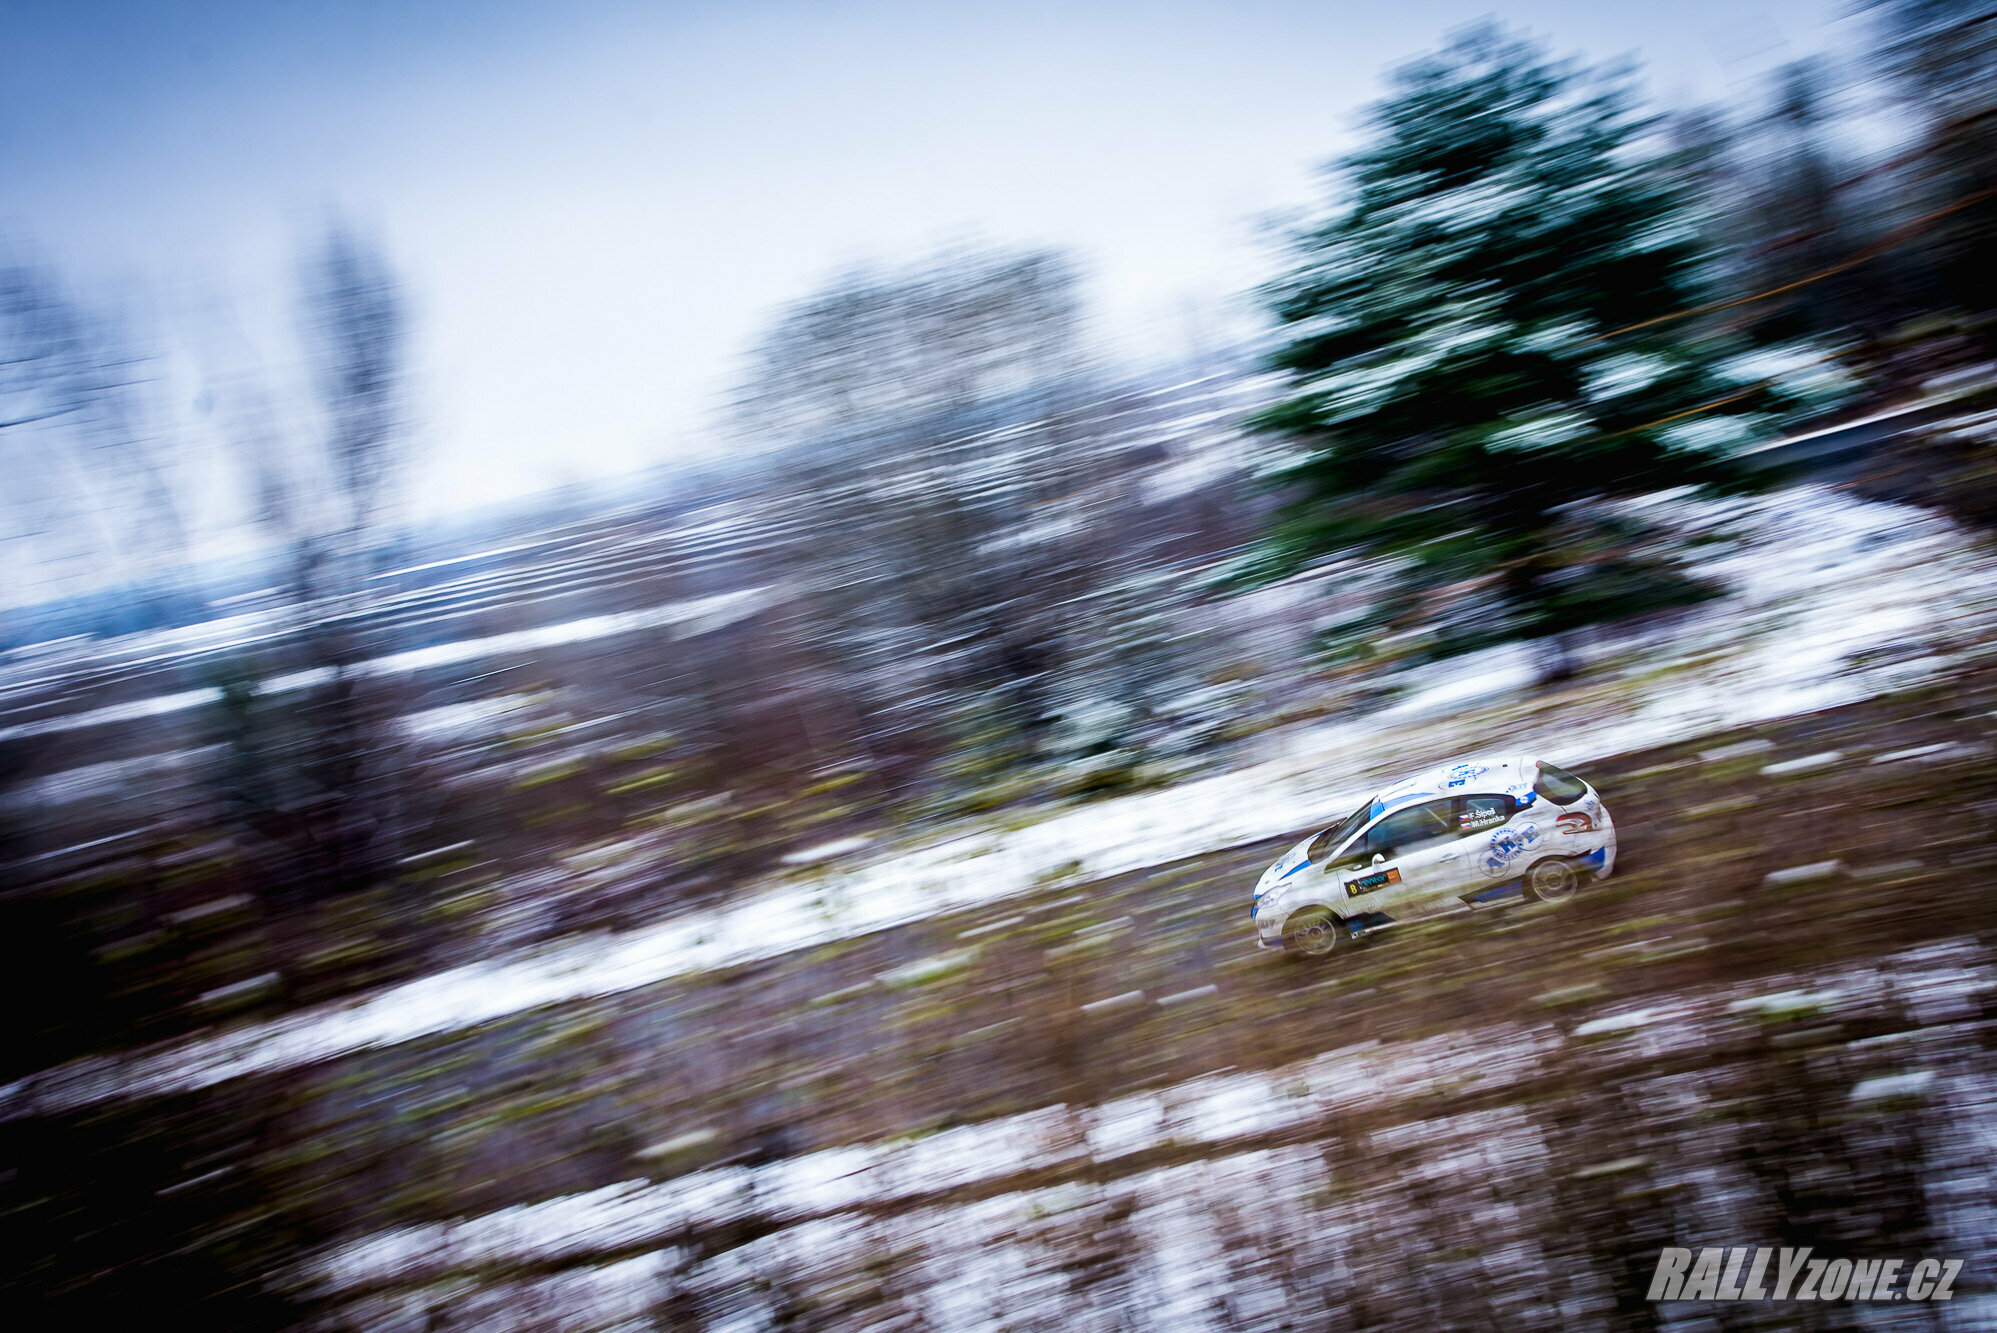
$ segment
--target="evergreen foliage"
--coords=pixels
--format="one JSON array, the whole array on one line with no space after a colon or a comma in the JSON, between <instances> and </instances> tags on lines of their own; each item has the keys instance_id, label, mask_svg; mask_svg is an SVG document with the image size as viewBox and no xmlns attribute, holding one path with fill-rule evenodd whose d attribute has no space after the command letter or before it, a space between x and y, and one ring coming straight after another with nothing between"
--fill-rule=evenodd
<instances>
[{"instance_id":1,"label":"evergreen foliage","mask_svg":"<svg viewBox=\"0 0 1997 1333\"><path fill-rule=\"evenodd\" d=\"M1279 578L1334 553L1391 556L1397 588L1365 624L1345 626L1363 638L1406 620L1430 623L1429 650L1445 654L1512 638L1535 638L1707 594L1616 500L1688 485L1720 489L1742 481L1733 457L1811 399L1836 388L1837 373L1813 353L1749 348L1705 322L1670 317L1699 304L1704 261L1686 184L1640 114L1628 77L1551 61L1537 48L1486 25L1457 36L1438 53L1404 67L1370 117L1370 143L1334 168L1338 204L1294 238L1300 263L1267 292L1285 339L1274 363L1291 377L1290 393L1257 423L1295 443L1273 475L1290 500L1251 563L1251 577Z\"/></svg>"}]
</instances>

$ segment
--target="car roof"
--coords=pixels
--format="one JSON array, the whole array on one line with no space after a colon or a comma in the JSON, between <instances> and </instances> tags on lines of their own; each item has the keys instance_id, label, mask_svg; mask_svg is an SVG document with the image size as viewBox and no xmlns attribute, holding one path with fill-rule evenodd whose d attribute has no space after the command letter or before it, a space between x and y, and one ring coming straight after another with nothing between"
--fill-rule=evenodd
<instances>
[{"instance_id":1,"label":"car roof","mask_svg":"<svg viewBox=\"0 0 1997 1333\"><path fill-rule=\"evenodd\" d=\"M1383 788L1372 799L1368 816L1370 820L1405 807L1448 796L1481 792L1501 792L1517 794L1530 790L1534 775L1533 762L1530 757L1488 754L1456 759L1433 766Z\"/></svg>"}]
</instances>

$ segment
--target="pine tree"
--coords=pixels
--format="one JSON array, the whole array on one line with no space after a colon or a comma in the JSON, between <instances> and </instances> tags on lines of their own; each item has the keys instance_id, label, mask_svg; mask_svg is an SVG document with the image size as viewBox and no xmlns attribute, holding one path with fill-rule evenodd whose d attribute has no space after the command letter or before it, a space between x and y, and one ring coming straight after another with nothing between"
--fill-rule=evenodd
<instances>
[{"instance_id":1,"label":"pine tree","mask_svg":"<svg viewBox=\"0 0 1997 1333\"><path fill-rule=\"evenodd\" d=\"M1300 263L1267 293L1285 339L1274 361L1291 379L1289 395L1256 423L1292 442L1274 477L1289 499L1251 562L1253 576L1279 578L1336 552L1391 557L1396 589L1357 630L1362 639L1410 623L1427 623L1430 652L1453 653L1508 639L1555 637L1589 623L1706 596L1664 545L1611 502L1680 486L1724 487L1740 480L1731 457L1836 376L1809 353L1746 351L1708 325L1670 317L1699 304L1702 260L1688 192L1637 106L1628 77L1550 61L1540 49L1486 25L1400 70L1370 116L1370 142L1333 169L1339 199L1294 238Z\"/></svg>"}]
</instances>

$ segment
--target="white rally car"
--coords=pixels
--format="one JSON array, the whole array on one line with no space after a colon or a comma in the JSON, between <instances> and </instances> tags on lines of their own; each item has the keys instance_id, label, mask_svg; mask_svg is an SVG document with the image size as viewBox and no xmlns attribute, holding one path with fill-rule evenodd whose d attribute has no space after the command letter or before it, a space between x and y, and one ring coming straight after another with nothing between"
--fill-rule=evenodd
<instances>
[{"instance_id":1,"label":"white rally car","mask_svg":"<svg viewBox=\"0 0 1997 1333\"><path fill-rule=\"evenodd\" d=\"M1555 902L1573 895L1584 875L1605 879L1613 870L1618 842L1610 816L1592 786L1550 764L1529 757L1476 759L1444 765L1396 783L1371 798L1340 823L1303 841L1265 871L1256 887L1252 912L1260 945L1310 956L1328 954L1343 940L1417 919L1489 906L1520 897Z\"/></svg>"}]
</instances>

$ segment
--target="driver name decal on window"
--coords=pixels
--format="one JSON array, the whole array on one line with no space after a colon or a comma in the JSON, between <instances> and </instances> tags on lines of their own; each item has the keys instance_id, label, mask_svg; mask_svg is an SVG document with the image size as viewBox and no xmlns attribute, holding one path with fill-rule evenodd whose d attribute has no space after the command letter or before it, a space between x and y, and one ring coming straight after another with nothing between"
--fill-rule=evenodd
<instances>
[{"instance_id":1,"label":"driver name decal on window","mask_svg":"<svg viewBox=\"0 0 1997 1333\"><path fill-rule=\"evenodd\" d=\"M1346 886L1349 895L1354 897L1401 881L1397 868L1389 868L1384 871L1347 881Z\"/></svg>"}]
</instances>

